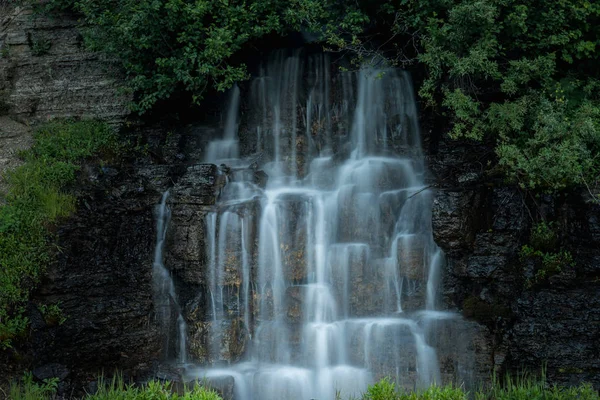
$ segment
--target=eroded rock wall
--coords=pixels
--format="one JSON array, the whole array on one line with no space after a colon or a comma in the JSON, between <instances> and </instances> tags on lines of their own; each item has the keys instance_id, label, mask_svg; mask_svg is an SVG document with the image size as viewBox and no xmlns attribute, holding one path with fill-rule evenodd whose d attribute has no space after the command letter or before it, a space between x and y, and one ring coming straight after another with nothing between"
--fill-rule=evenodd
<instances>
[{"instance_id":1,"label":"eroded rock wall","mask_svg":"<svg viewBox=\"0 0 600 400\"><path fill-rule=\"evenodd\" d=\"M444 280L445 299L449 307L458 310L485 329L492 344L489 355L489 366L501 373L526 369L535 373L545 367L549 381L561 384L577 384L584 381L600 386L600 243L599 205L593 202L584 190L564 195L536 197L491 175L483 173L483 166L491 153L489 148L442 140L436 153L431 156L431 165L439 187L433 208L433 226L435 241L446 251L447 263ZM562 272L534 284L528 283L535 273L533 264L519 256L520 248L529 242L530 230L534 222L542 219L554 222L564 249L570 251L574 259L574 266L563 266Z\"/></svg>"},{"instance_id":2,"label":"eroded rock wall","mask_svg":"<svg viewBox=\"0 0 600 400\"><path fill-rule=\"evenodd\" d=\"M31 127L38 123L57 118L96 118L118 125L129 113L127 105L129 98L120 91L122 77L114 63L96 54L85 50L82 37L77 27L77 16L66 14L52 16L42 13L36 13L24 2L1 2L0 7L0 193L3 189L1 173L19 165L18 152L31 146Z\"/></svg>"},{"instance_id":3,"label":"eroded rock wall","mask_svg":"<svg viewBox=\"0 0 600 400\"><path fill-rule=\"evenodd\" d=\"M99 55L85 50L82 37L77 27L77 16L66 14L51 16L36 13L29 7L24 5L16 6L5 5L0 20L0 53L0 112L20 121L45 121L52 118L69 117L90 117L118 123L128 114L127 101L130 99L119 92L121 77L113 62L103 58Z\"/></svg>"}]
</instances>

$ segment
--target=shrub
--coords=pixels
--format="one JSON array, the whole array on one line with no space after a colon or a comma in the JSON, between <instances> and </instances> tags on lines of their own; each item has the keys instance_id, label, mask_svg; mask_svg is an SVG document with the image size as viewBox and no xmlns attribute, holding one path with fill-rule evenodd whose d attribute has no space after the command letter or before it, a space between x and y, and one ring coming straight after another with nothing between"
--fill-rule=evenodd
<instances>
[{"instance_id":1,"label":"shrub","mask_svg":"<svg viewBox=\"0 0 600 400\"><path fill-rule=\"evenodd\" d=\"M544 251L549 251L554 249L557 244L558 237L553 227L553 222L547 223L543 221L533 225L530 235L530 244L535 248Z\"/></svg>"},{"instance_id":2,"label":"shrub","mask_svg":"<svg viewBox=\"0 0 600 400\"><path fill-rule=\"evenodd\" d=\"M52 43L47 38L41 37L33 37L30 32L27 35L27 41L31 51L31 54L36 57L42 56L48 53L52 45Z\"/></svg>"},{"instance_id":3,"label":"shrub","mask_svg":"<svg viewBox=\"0 0 600 400\"><path fill-rule=\"evenodd\" d=\"M502 384L494 380L492 387L486 391L480 391L475 394L475 400L527 400L536 399L559 400L597 400L600 398L591 385L583 383L578 386L568 387L551 386L547 384L543 375L540 379L535 379L531 378L526 375L522 375L515 378L507 376Z\"/></svg>"}]
</instances>

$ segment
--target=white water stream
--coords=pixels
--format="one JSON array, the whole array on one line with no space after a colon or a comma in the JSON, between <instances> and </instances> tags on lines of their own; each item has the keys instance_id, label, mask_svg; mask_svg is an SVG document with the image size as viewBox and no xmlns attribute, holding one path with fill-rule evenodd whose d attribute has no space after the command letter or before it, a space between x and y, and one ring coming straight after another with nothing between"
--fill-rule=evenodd
<instances>
[{"instance_id":1,"label":"white water stream","mask_svg":"<svg viewBox=\"0 0 600 400\"><path fill-rule=\"evenodd\" d=\"M234 377L236 397L241 400L328 399L360 395L373 380L388 375L404 386L421 387L442 381L436 350L428 341L436 324L429 322L453 316L435 310L443 253L434 243L431 228L432 191L427 188L413 89L408 74L390 69L342 73L333 81L327 55L302 56L299 51L292 54L280 53L261 69L261 75L252 81L249 95L250 111L243 117L248 134L256 135L256 150L264 153L268 161L261 166L270 178L264 191L245 178L238 137L240 92L236 86L231 93L223 139L212 142L206 150L206 162L238 166L238 172L231 173L217 207L206 215L207 320L211 324L205 359L213 365L187 364L187 374L193 378ZM162 245L168 217L165 194L159 210L156 267L159 298L176 301L175 290L162 263ZM241 362L232 363L223 346L232 320L242 320L247 343ZM224 283L231 268L239 272L235 307L228 303L232 288ZM188 328L180 314L178 361L186 363L185 335ZM260 198L260 213L256 217L238 210ZM234 247L241 256L230 260ZM158 312L167 306L157 303Z\"/></svg>"}]
</instances>

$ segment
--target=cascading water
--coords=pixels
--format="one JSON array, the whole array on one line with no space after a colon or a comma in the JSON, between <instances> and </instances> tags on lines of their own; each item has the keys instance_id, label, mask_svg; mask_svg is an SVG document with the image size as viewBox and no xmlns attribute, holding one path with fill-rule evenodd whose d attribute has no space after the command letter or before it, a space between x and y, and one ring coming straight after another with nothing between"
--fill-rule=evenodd
<instances>
[{"instance_id":1,"label":"cascading water","mask_svg":"<svg viewBox=\"0 0 600 400\"><path fill-rule=\"evenodd\" d=\"M172 317L176 316L176 328L177 332L176 355L178 362L183 363L187 362L186 336L187 326L179 305L177 301L177 297L173 280L169 271L165 266L163 260L163 253L166 236L170 219L170 210L167 204L167 200L170 192L166 191L163 195L160 203L156 208L156 230L157 236L154 256L153 269L153 285L154 295L155 315L162 330L164 339L163 347L165 359L170 356L169 352L172 347L170 341L171 333L170 335Z\"/></svg>"},{"instance_id":2,"label":"cascading water","mask_svg":"<svg viewBox=\"0 0 600 400\"><path fill-rule=\"evenodd\" d=\"M210 143L206 153L206 162L215 162L218 160L221 162L227 162L236 159L239 155L239 141L237 137L238 117L240 98L240 91L237 85L232 88L230 98L229 105L225 123L223 139L214 141Z\"/></svg>"},{"instance_id":3,"label":"cascading water","mask_svg":"<svg viewBox=\"0 0 600 400\"><path fill-rule=\"evenodd\" d=\"M332 399L338 394L344 398L360 395L372 381L388 375L404 387L421 387L442 381L436 346L437 321L457 318L452 314L435 310L443 254L433 241L431 226L432 193L427 187L413 90L407 73L386 69L332 74L327 54L305 56L299 50L288 56L284 51L271 60L249 86L249 110L239 122L240 90L233 88L225 125L224 139L209 144L204 161L231 166L221 171L228 178L217 203L204 216L205 243L200 243L206 256L204 298L206 314L200 328L186 327L188 334L205 337L202 348L194 353L204 365L187 364L189 378L211 378L234 377L236 399ZM262 168L269 177L264 189L251 182L255 163L239 157L238 126L249 137L255 138L254 151L262 153ZM157 250L162 244L160 226Z\"/></svg>"}]
</instances>

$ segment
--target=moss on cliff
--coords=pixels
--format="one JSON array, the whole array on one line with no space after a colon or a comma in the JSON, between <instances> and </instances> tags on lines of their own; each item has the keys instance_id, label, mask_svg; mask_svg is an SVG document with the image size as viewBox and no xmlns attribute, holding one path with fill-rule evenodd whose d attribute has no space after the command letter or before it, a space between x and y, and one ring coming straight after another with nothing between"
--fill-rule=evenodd
<instances>
[{"instance_id":1,"label":"moss on cliff","mask_svg":"<svg viewBox=\"0 0 600 400\"><path fill-rule=\"evenodd\" d=\"M25 314L25 306L31 291L36 285L48 264L52 262L54 254L58 250L53 243L53 225L61 219L71 214L76 209L76 199L68 190L69 185L75 182L80 162L102 154L106 157L115 154L119 147L115 134L106 124L93 121L64 121L45 124L36 130L33 147L21 154L24 164L5 175L8 189L0 206L0 348L9 348L15 338L25 333L28 325L28 320Z\"/></svg>"}]
</instances>

